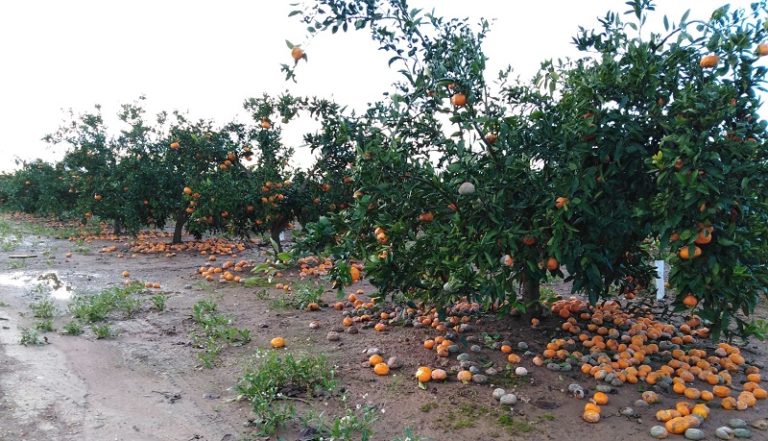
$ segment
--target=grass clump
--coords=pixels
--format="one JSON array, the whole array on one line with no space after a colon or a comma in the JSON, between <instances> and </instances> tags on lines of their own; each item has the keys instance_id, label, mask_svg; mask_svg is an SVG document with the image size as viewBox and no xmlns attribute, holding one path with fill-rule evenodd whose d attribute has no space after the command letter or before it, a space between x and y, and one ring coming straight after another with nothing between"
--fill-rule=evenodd
<instances>
[{"instance_id":1,"label":"grass clump","mask_svg":"<svg viewBox=\"0 0 768 441\"><path fill-rule=\"evenodd\" d=\"M74 336L79 335L83 333L83 328L80 322L76 320L74 320L67 323L63 328L64 333L67 335Z\"/></svg>"},{"instance_id":2,"label":"grass clump","mask_svg":"<svg viewBox=\"0 0 768 441\"><path fill-rule=\"evenodd\" d=\"M56 312L56 308L53 302L49 299L44 299L42 301L30 304L30 308L32 311L34 317L42 319L49 319L53 318Z\"/></svg>"},{"instance_id":3,"label":"grass clump","mask_svg":"<svg viewBox=\"0 0 768 441\"><path fill-rule=\"evenodd\" d=\"M32 329L25 328L21 330L20 344L24 346L38 346L43 344L42 340L41 340L37 331Z\"/></svg>"},{"instance_id":4,"label":"grass clump","mask_svg":"<svg viewBox=\"0 0 768 441\"><path fill-rule=\"evenodd\" d=\"M324 356L304 356L296 358L291 354L282 355L272 351L257 353L258 362L249 368L236 386L237 391L244 398L249 400L256 415L261 433L268 436L273 435L283 423L295 414L294 408L289 404L280 404L279 401L289 400L301 395L311 395L333 390L336 385L334 370Z\"/></svg>"},{"instance_id":5,"label":"grass clump","mask_svg":"<svg viewBox=\"0 0 768 441\"><path fill-rule=\"evenodd\" d=\"M47 319L43 319L37 322L35 326L36 330L40 331L41 332L53 332L54 330L53 324L53 320L49 318Z\"/></svg>"},{"instance_id":6,"label":"grass clump","mask_svg":"<svg viewBox=\"0 0 768 441\"><path fill-rule=\"evenodd\" d=\"M98 294L75 296L70 305L70 311L74 317L88 323L95 323L105 321L112 312L116 310L122 311L128 318L140 309L140 302L134 295L143 289L143 285L138 282L133 282L122 287L115 287L104 290Z\"/></svg>"},{"instance_id":7,"label":"grass clump","mask_svg":"<svg viewBox=\"0 0 768 441\"><path fill-rule=\"evenodd\" d=\"M248 343L251 339L250 330L237 328L231 325L232 321L229 317L219 313L216 303L211 300L201 300L194 305L192 317L194 322L199 325L203 332L193 337L196 345L205 350L197 355L205 368L213 368L219 355L225 345L229 345L236 346Z\"/></svg>"},{"instance_id":8,"label":"grass clump","mask_svg":"<svg viewBox=\"0 0 768 441\"><path fill-rule=\"evenodd\" d=\"M151 300L153 305L155 309L161 312L165 310L166 304L166 296L164 295L159 294L151 297Z\"/></svg>"},{"instance_id":9,"label":"grass clump","mask_svg":"<svg viewBox=\"0 0 768 441\"><path fill-rule=\"evenodd\" d=\"M369 441L373 435L372 424L376 419L376 409L371 406L364 406L361 411L355 411L351 409L346 409L344 416L336 416L328 420L321 414L313 414L304 419L303 425L311 428L316 435L316 439L320 440L361 441Z\"/></svg>"},{"instance_id":10,"label":"grass clump","mask_svg":"<svg viewBox=\"0 0 768 441\"><path fill-rule=\"evenodd\" d=\"M405 428L403 436L399 436L395 437L392 441L426 441L426 439L421 437L417 434L415 434L411 428Z\"/></svg>"},{"instance_id":11,"label":"grass clump","mask_svg":"<svg viewBox=\"0 0 768 441\"><path fill-rule=\"evenodd\" d=\"M109 324L102 324L98 325L92 325L92 329L97 339L107 339L115 337L117 335L115 331L113 331Z\"/></svg>"},{"instance_id":12,"label":"grass clump","mask_svg":"<svg viewBox=\"0 0 768 441\"><path fill-rule=\"evenodd\" d=\"M302 282L294 285L292 290L285 293L272 301L271 306L275 309L298 309L302 310L307 308L310 303L319 303L322 295L324 291L324 287L315 283Z\"/></svg>"}]
</instances>

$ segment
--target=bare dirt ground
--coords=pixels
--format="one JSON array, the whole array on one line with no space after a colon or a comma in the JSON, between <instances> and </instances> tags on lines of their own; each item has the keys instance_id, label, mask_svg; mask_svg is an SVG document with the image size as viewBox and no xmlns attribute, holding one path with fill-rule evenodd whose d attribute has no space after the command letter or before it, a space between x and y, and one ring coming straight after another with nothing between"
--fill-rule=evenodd
<instances>
[{"instance_id":1,"label":"bare dirt ground","mask_svg":"<svg viewBox=\"0 0 768 441\"><path fill-rule=\"evenodd\" d=\"M174 257L104 253L98 251L112 242L86 244L26 234L0 252L0 379L0 440L204 440L215 441L261 439L248 421L254 417L248 403L237 401L234 387L258 347L267 350L271 337L283 335L289 353L324 353L337 367L339 395L344 394L351 409L369 405L376 409L372 440L392 440L409 427L424 439L437 440L449 437L465 440L523 439L528 440L646 440L658 406L635 409L637 416L621 416L619 410L640 398L636 385L624 385L605 408L601 423L589 425L580 419L584 402L568 396L566 388L576 381L590 391L596 383L577 372L556 372L533 366L530 355L522 358L531 375L517 379L504 374L504 353L486 348L472 355L486 367L494 366L502 373L485 384L431 383L421 391L412 376L418 365L456 364L420 347L424 339L435 335L434 330L394 327L387 333L362 328L357 335L342 333L340 341L327 341L326 334L340 323L340 313L326 306L315 313L275 307L283 291L272 288L257 296L262 289L204 281L194 272L207 259L194 253L180 253ZM131 280L160 282L162 288L143 292L141 310L130 319L115 318L109 322L119 335L110 339L97 339L88 326L81 336L62 335L61 328L71 319L66 307L73 294L92 293L125 283L121 271L129 271ZM238 327L251 330L252 341L241 347L224 348L216 368L202 368L190 335L196 330L191 318L192 306L200 299L213 299ZM537 354L556 333L560 320L547 319L537 331L514 318L489 316L476 323L476 331L462 335L460 345L468 347L485 334L513 342L526 342ZM21 329L35 327L29 304L48 298L56 302L55 332L41 333L48 343L38 346L21 346ZM404 366L386 377L375 377L361 352L370 347L382 348L386 357L397 356ZM751 421L768 415L768 405L763 401L747 412L717 412L704 424L711 440L715 428L734 416ZM330 416L343 411L339 399L296 403L300 413L310 408ZM520 401L511 411L492 398L491 391L500 386L517 393ZM763 344L744 348L747 359L766 366L766 348ZM161 313L150 307L149 297L160 292L167 295L167 307ZM281 439L302 439L300 422L291 422ZM238 259L264 260L264 253L257 246L239 254ZM671 393L661 395L669 408L678 398ZM297 279L296 272L286 272L281 281L291 283ZM753 439L768 440L768 432L754 430ZM330 288L323 296L325 303L337 300ZM318 330L307 326L312 319L320 323ZM128 243L117 243L119 250L127 251ZM363 282L360 286L368 293L373 289Z\"/></svg>"}]
</instances>

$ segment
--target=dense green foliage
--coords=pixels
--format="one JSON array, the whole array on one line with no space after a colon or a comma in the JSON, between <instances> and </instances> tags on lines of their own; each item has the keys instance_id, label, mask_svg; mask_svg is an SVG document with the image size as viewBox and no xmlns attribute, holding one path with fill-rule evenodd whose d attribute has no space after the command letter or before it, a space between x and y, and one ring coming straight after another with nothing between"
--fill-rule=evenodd
<instances>
[{"instance_id":1,"label":"dense green foliage","mask_svg":"<svg viewBox=\"0 0 768 441\"><path fill-rule=\"evenodd\" d=\"M110 137L98 105L92 112L71 116L71 121L45 138L52 143L64 143L69 147L62 161L52 164L39 161L23 165L20 170L0 179L0 200L9 208L29 213L81 218L86 222L94 216L113 223L116 233L123 231L135 232L145 226L164 228L170 222L174 227L174 242L180 241L184 229L199 238L206 233L222 233L242 236L268 231L275 240L295 219L305 222L317 219L320 214L345 208L351 200L351 186L334 184L343 181L348 160L353 156L341 133L331 132L327 127L343 112L339 106L326 100L297 98L286 94L275 99L268 96L245 101L245 107L252 115L254 124L230 123L218 126L209 120L191 120L181 113L159 113L154 124L146 122L141 102L123 105L118 116L124 126L117 137ZM282 143L282 127L302 112L323 122L320 132L306 134L306 142L313 150L318 149L317 160L309 171L291 168L290 163L294 149Z\"/></svg>"},{"instance_id":2,"label":"dense green foliage","mask_svg":"<svg viewBox=\"0 0 768 441\"><path fill-rule=\"evenodd\" d=\"M358 157L354 171L360 197L354 209L307 227L307 247L323 247L340 258L365 257L367 275L382 293L401 292L432 303L448 304L463 297L486 304L528 309L538 303L538 285L552 273L562 275L593 301L620 292L628 282L646 284L652 276L651 259L669 256L674 268L668 280L681 299L690 292L700 300L700 315L713 324L715 337L725 330L745 332L744 316L751 314L759 297L766 294L765 244L766 206L766 123L757 116L766 69L759 61L759 45L768 37L766 2L754 4L749 12L719 8L708 21L682 19L676 24L663 17L664 34L644 31L654 7L649 0L630 1L626 14L609 13L601 19L602 30L581 30L573 40L583 57L572 60L543 62L539 74L529 82L512 80L510 68L489 82L482 45L489 27L484 20L476 26L409 8L404 0L359 1L321 0L299 13L311 33L366 30L403 75L381 102L375 103L353 123ZM682 246L702 255L685 261L677 255ZM340 263L334 276L348 283L347 265ZM701 61L707 53L720 56L714 67Z\"/></svg>"}]
</instances>

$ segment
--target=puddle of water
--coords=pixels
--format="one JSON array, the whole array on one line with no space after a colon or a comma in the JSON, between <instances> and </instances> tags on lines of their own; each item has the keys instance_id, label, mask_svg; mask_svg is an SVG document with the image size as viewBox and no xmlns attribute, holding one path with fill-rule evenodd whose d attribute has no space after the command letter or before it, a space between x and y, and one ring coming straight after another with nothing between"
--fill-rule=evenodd
<instances>
[{"instance_id":1,"label":"puddle of water","mask_svg":"<svg viewBox=\"0 0 768 441\"><path fill-rule=\"evenodd\" d=\"M43 273L39 273L23 271L18 271L9 273L0 274L0 286L8 286L20 288L28 288L31 290L41 289L37 287L42 287L43 292L48 292L52 298L62 301L66 301L70 300L74 293L72 286L62 282L56 271L50 271Z\"/></svg>"}]
</instances>

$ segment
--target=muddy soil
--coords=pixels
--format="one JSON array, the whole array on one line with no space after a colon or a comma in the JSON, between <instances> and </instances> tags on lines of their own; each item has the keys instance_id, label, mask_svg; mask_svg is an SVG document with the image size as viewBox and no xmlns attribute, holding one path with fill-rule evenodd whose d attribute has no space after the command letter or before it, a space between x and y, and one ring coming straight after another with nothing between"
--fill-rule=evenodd
<instances>
[{"instance_id":1,"label":"muddy soil","mask_svg":"<svg viewBox=\"0 0 768 441\"><path fill-rule=\"evenodd\" d=\"M369 405L377 409L371 440L391 440L402 436L406 427L426 439L494 440L499 439L551 440L649 440L648 430L655 422L653 415L661 406L635 409L638 417L621 416L619 410L639 398L638 387L625 384L605 407L602 422L590 426L579 419L584 402L567 396L566 387L574 381L591 390L596 383L575 372L555 372L532 366L532 356L522 357L531 375L518 379L504 373L505 360L499 351L486 348L472 357L501 371L486 384L430 383L426 390L419 389L412 375L418 365L438 366L446 362L420 346L424 339L435 335L433 330L396 327L384 333L362 328L357 335L342 333L340 341L327 341L326 334L340 323L340 312L326 307L315 313L282 308L275 304L284 291L202 281L196 270L207 258L191 252L174 256L102 253L98 250L115 242L77 243L45 237L26 236L14 246L0 251L0 386L0 440L164 440L207 440L211 441L269 439L257 436L248 403L237 401L234 386L259 348L267 350L271 337L284 336L290 353L324 353L337 367L339 390L334 398L295 404L300 414L312 409L327 416L343 415L343 405L354 410ZM126 282L121 272L129 271L131 280L158 282L162 288L144 291L141 310L130 319L115 317L109 323L119 334L112 339L98 339L87 326L82 336L66 336L60 331L71 318L66 306L73 295L91 293ZM191 318L192 306L200 299L213 299L237 327L250 329L253 341L243 346L224 349L215 368L203 369L190 335L196 330ZM538 353L555 333L558 320L545 320L537 331L514 318L488 316L476 324L476 331L462 336L462 345L469 347L468 334L481 340L485 334L527 344ZM29 305L47 297L56 303L55 332L40 333L46 344L26 347L20 344L22 329L36 326ZM365 365L364 349L380 347L387 357L396 355L404 365L387 377L378 377ZM740 413L715 411L704 427L713 440L713 430L733 416L750 420L768 416L768 404L763 400L753 409ZM518 394L520 401L512 410L500 406L490 392L499 385ZM765 344L746 347L746 357L766 366ZM168 295L166 309L160 313L151 307L149 297L160 292ZM300 440L301 423L290 423L281 439ZM256 246L237 256L243 259L264 260L264 250ZM663 393L663 402L671 407L678 397ZM293 284L299 277L288 271L281 280ZM753 439L768 440L768 433L755 430ZM322 299L328 303L337 299L329 288ZM127 242L115 243L122 252L128 249ZM319 329L309 329L312 319L320 323ZM363 282L359 285L369 293L373 289ZM342 406L341 393L348 398Z\"/></svg>"}]
</instances>

